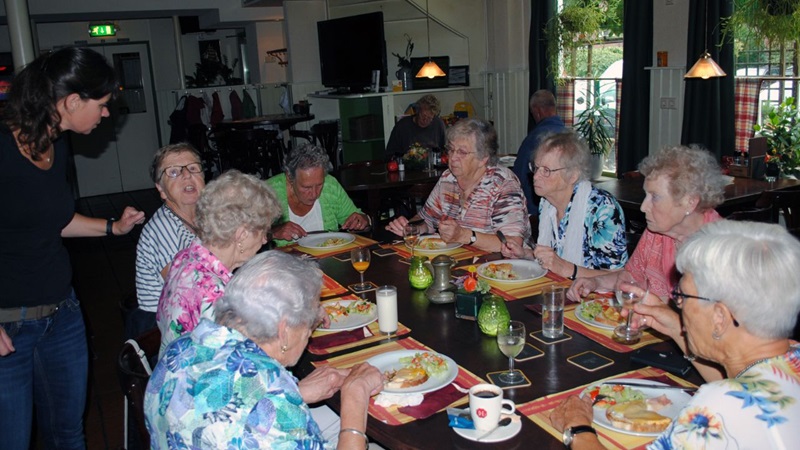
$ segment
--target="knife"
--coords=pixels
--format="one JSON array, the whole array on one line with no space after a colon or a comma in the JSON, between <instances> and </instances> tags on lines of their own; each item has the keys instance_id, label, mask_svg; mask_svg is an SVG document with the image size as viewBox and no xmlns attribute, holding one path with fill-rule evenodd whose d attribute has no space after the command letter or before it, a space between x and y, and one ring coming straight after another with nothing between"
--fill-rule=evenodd
<instances>
[{"instance_id":1,"label":"knife","mask_svg":"<svg viewBox=\"0 0 800 450\"><path fill-rule=\"evenodd\" d=\"M681 390L687 392L695 392L699 388L692 387L661 385L645 383L619 382L610 381L601 383L604 385L615 385L635 387L653 389Z\"/></svg>"},{"instance_id":2,"label":"knife","mask_svg":"<svg viewBox=\"0 0 800 450\"><path fill-rule=\"evenodd\" d=\"M496 233L497 236L501 243L501 244L505 245L507 242L506 238L502 232L503 231L497 230Z\"/></svg>"}]
</instances>

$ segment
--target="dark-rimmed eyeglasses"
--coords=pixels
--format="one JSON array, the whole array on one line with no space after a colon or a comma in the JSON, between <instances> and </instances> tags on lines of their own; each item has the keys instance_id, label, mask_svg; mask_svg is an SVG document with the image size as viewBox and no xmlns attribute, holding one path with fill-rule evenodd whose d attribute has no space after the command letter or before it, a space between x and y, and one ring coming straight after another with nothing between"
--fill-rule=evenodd
<instances>
[{"instance_id":1,"label":"dark-rimmed eyeglasses","mask_svg":"<svg viewBox=\"0 0 800 450\"><path fill-rule=\"evenodd\" d=\"M542 177L546 178L550 176L554 172L566 169L566 167L564 167L553 169L543 166L537 166L532 163L529 163L529 168L531 172L535 175L537 172L541 171Z\"/></svg>"},{"instance_id":2,"label":"dark-rimmed eyeglasses","mask_svg":"<svg viewBox=\"0 0 800 450\"><path fill-rule=\"evenodd\" d=\"M678 287L672 290L670 296L670 300L672 300L675 304L678 309L683 309L683 305L685 301L685 299L690 298L710 302L718 302L718 300L711 299L706 297L696 296L688 294L683 293ZM735 327L738 327L739 325L738 321L731 314L732 321Z\"/></svg>"},{"instance_id":3,"label":"dark-rimmed eyeglasses","mask_svg":"<svg viewBox=\"0 0 800 450\"><path fill-rule=\"evenodd\" d=\"M180 166L181 165L169 166L164 168L159 179L165 175L169 178L177 178L182 174L184 169L191 174L198 174L203 171L203 167L201 163L191 163L191 164Z\"/></svg>"}]
</instances>

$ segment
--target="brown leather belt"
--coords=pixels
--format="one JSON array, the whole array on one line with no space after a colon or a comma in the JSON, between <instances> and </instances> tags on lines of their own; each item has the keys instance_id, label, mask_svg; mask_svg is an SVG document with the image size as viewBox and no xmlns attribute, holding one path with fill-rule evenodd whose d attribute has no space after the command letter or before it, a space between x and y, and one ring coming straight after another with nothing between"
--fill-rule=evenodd
<instances>
[{"instance_id":1,"label":"brown leather belt","mask_svg":"<svg viewBox=\"0 0 800 450\"><path fill-rule=\"evenodd\" d=\"M31 307L5 308L0 308L0 323L16 322L22 320L37 320L48 317L55 313L58 310L59 304L50 304Z\"/></svg>"}]
</instances>

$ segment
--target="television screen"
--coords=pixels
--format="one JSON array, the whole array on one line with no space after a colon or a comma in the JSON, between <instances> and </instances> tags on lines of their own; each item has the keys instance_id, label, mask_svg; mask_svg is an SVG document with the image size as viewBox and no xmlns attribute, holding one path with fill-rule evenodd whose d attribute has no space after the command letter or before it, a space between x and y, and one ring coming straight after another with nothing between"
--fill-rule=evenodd
<instances>
[{"instance_id":1,"label":"television screen","mask_svg":"<svg viewBox=\"0 0 800 450\"><path fill-rule=\"evenodd\" d=\"M340 18L317 22L322 83L326 87L356 91L360 91L372 86L372 70L380 70L380 86L387 86L387 67L383 15L382 11L360 15Z\"/></svg>"}]
</instances>

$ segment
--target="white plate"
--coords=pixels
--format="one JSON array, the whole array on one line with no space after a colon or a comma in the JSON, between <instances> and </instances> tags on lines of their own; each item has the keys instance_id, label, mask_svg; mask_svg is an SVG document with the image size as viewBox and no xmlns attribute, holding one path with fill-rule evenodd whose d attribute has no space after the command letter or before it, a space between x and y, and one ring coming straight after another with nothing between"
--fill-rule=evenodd
<instances>
[{"instance_id":1,"label":"white plate","mask_svg":"<svg viewBox=\"0 0 800 450\"><path fill-rule=\"evenodd\" d=\"M409 394L414 393L425 393L435 391L446 386L454 380L458 373L458 366L452 359L444 355L433 352L429 353L434 353L446 361L448 367L446 372L437 376L429 376L429 379L423 384L413 387L400 389L384 388L382 392L389 393ZM409 356L413 356L417 353L423 353L425 350L399 350L380 354L368 359L366 362L376 367L382 373L399 369L406 366L400 362L400 358Z\"/></svg>"},{"instance_id":2,"label":"white plate","mask_svg":"<svg viewBox=\"0 0 800 450\"><path fill-rule=\"evenodd\" d=\"M547 271L540 266L537 262L528 260L516 259L506 259L504 260L492 261L480 265L477 270L478 275L488 280L503 283L523 283L533 281L546 275ZM512 280L499 279L488 276L484 274L485 269L491 264L503 264L506 263L511 264L513 268L512 270L517 274L519 278Z\"/></svg>"},{"instance_id":3,"label":"white plate","mask_svg":"<svg viewBox=\"0 0 800 450\"><path fill-rule=\"evenodd\" d=\"M631 386L631 388L641 391L647 399L665 395L671 400L672 404L658 411L658 414L668 417L674 420L683 407L691 400L691 396L686 392L676 389L659 389L635 387ZM621 433L638 436L655 437L661 435L662 431L653 433L631 431L614 427L606 417L606 409L595 407L593 410L594 417L593 422L598 425ZM633 379L624 378L620 379L608 380L611 382L623 382L642 383L658 385L667 385L664 383L643 379ZM599 384L593 384L590 388L597 386ZM580 395L583 396L586 391Z\"/></svg>"},{"instance_id":4,"label":"white plate","mask_svg":"<svg viewBox=\"0 0 800 450\"><path fill-rule=\"evenodd\" d=\"M520 420L518 421L512 421L509 425L495 429L491 434L480 440L480 442L491 443L504 441L515 436L520 432L522 425ZM454 428L452 429L459 435L469 440L476 441L477 438L486 433L486 431L479 431L474 429Z\"/></svg>"},{"instance_id":5,"label":"white plate","mask_svg":"<svg viewBox=\"0 0 800 450\"><path fill-rule=\"evenodd\" d=\"M444 243L440 248L432 249L423 248L418 245L421 243L426 239L431 238L440 238L439 234L432 234L430 235L424 235L419 237L418 243L419 244L415 246L414 251L415 253L430 254L438 254L456 249L462 246L462 244L457 242L449 243Z\"/></svg>"},{"instance_id":6,"label":"white plate","mask_svg":"<svg viewBox=\"0 0 800 450\"><path fill-rule=\"evenodd\" d=\"M377 307L373 307L370 314L351 314L336 321L331 318L330 328L317 328L317 331L326 332L348 331L363 327L373 322L377 319ZM345 307L360 300L330 300L332 301L321 302L323 306L337 303Z\"/></svg>"},{"instance_id":7,"label":"white plate","mask_svg":"<svg viewBox=\"0 0 800 450\"><path fill-rule=\"evenodd\" d=\"M328 233L312 234L303 237L298 241L298 245L302 247L317 250L323 250L334 249L346 246L355 240L355 236L349 233L333 232ZM344 239L343 243L337 245L327 246L321 246L327 239Z\"/></svg>"},{"instance_id":8,"label":"white plate","mask_svg":"<svg viewBox=\"0 0 800 450\"><path fill-rule=\"evenodd\" d=\"M617 325L612 325L600 322L593 319L588 318L583 315L583 308L584 304L583 302L576 307L575 312L576 318L580 321L585 323L591 326L603 329L611 330L615 329ZM599 300L589 300L585 302L585 303L596 302Z\"/></svg>"}]
</instances>

